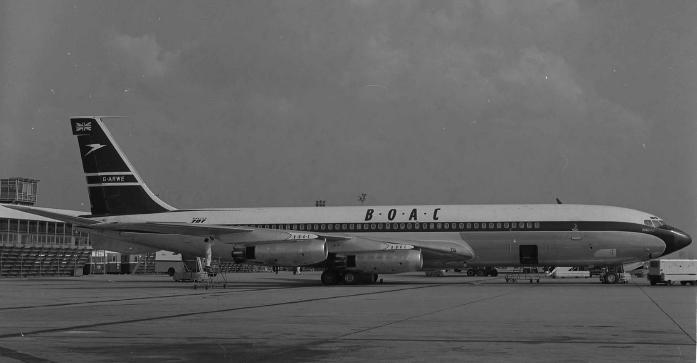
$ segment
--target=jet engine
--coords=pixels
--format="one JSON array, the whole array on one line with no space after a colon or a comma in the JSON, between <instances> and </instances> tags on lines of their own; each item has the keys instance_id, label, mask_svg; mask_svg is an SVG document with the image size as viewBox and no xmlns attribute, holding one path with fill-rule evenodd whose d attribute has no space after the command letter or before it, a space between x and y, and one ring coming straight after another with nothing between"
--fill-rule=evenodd
<instances>
[{"instance_id":1,"label":"jet engine","mask_svg":"<svg viewBox=\"0 0 697 363\"><path fill-rule=\"evenodd\" d=\"M327 259L328 255L328 251L325 240L303 240L273 243L265 243L234 250L232 256L236 263L256 263L273 266L301 266L313 264L321 262Z\"/></svg>"},{"instance_id":2,"label":"jet engine","mask_svg":"<svg viewBox=\"0 0 697 363\"><path fill-rule=\"evenodd\" d=\"M376 274L391 274L414 271L422 268L423 263L423 259L420 251L416 250L396 250L380 252L362 253L353 256L348 256L347 263L347 270L355 269L364 272ZM355 258L355 262L350 260Z\"/></svg>"}]
</instances>

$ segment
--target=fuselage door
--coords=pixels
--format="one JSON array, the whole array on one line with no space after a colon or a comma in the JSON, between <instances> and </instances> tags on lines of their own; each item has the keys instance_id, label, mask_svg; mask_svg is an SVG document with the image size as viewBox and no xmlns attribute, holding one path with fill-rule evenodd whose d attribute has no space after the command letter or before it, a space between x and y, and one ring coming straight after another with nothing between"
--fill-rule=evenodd
<instances>
[{"instance_id":1,"label":"fuselage door","mask_svg":"<svg viewBox=\"0 0 697 363\"><path fill-rule=\"evenodd\" d=\"M538 245L520 245L519 248L520 264L525 265L538 265Z\"/></svg>"}]
</instances>

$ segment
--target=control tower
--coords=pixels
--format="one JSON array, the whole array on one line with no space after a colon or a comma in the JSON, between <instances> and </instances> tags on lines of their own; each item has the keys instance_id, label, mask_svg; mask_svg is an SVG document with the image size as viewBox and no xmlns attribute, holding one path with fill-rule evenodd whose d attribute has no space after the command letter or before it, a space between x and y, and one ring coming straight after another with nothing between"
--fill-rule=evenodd
<instances>
[{"instance_id":1,"label":"control tower","mask_svg":"<svg viewBox=\"0 0 697 363\"><path fill-rule=\"evenodd\" d=\"M37 199L37 184L39 180L30 179L18 177L13 178L0 179L0 203L17 204L31 206L35 204Z\"/></svg>"}]
</instances>

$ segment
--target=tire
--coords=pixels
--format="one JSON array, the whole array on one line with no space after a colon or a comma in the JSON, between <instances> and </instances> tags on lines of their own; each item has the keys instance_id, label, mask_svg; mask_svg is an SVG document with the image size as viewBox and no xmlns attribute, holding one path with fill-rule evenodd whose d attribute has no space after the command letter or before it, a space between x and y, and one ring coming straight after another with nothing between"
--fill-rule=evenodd
<instances>
[{"instance_id":1,"label":"tire","mask_svg":"<svg viewBox=\"0 0 697 363\"><path fill-rule=\"evenodd\" d=\"M493 277L494 277L498 276L498 272L495 268L494 270L492 270L490 275Z\"/></svg>"},{"instance_id":2,"label":"tire","mask_svg":"<svg viewBox=\"0 0 697 363\"><path fill-rule=\"evenodd\" d=\"M327 270L322 273L321 278L322 284L327 285L336 285L339 281L339 276L337 272L333 270Z\"/></svg>"},{"instance_id":3,"label":"tire","mask_svg":"<svg viewBox=\"0 0 697 363\"><path fill-rule=\"evenodd\" d=\"M476 273L477 276L481 277L486 275L486 272L483 270L478 270Z\"/></svg>"},{"instance_id":4,"label":"tire","mask_svg":"<svg viewBox=\"0 0 697 363\"><path fill-rule=\"evenodd\" d=\"M688 283L688 281L680 281L680 284L684 286L686 286Z\"/></svg>"},{"instance_id":5,"label":"tire","mask_svg":"<svg viewBox=\"0 0 697 363\"><path fill-rule=\"evenodd\" d=\"M466 273L468 277L469 276L473 276L475 275L475 271L472 269L468 269Z\"/></svg>"},{"instance_id":6,"label":"tire","mask_svg":"<svg viewBox=\"0 0 697 363\"><path fill-rule=\"evenodd\" d=\"M654 286L658 283L656 281L652 279L651 281L650 279L650 285Z\"/></svg>"},{"instance_id":7,"label":"tire","mask_svg":"<svg viewBox=\"0 0 697 363\"><path fill-rule=\"evenodd\" d=\"M673 283L674 282L670 280L666 280L665 283L666 286L671 286Z\"/></svg>"},{"instance_id":8,"label":"tire","mask_svg":"<svg viewBox=\"0 0 697 363\"><path fill-rule=\"evenodd\" d=\"M692 281L689 283L693 286L695 286L697 283L696 281Z\"/></svg>"},{"instance_id":9,"label":"tire","mask_svg":"<svg viewBox=\"0 0 697 363\"><path fill-rule=\"evenodd\" d=\"M167 271L167 273L170 277L173 276L174 276L175 270L174 268L170 267Z\"/></svg>"},{"instance_id":10,"label":"tire","mask_svg":"<svg viewBox=\"0 0 697 363\"><path fill-rule=\"evenodd\" d=\"M344 278L343 279L346 285L354 285L359 283L360 278L358 274L350 271L349 271L344 274Z\"/></svg>"},{"instance_id":11,"label":"tire","mask_svg":"<svg viewBox=\"0 0 697 363\"><path fill-rule=\"evenodd\" d=\"M605 281L609 284L617 284L619 279L618 278L617 274L613 272L607 272L605 276Z\"/></svg>"}]
</instances>

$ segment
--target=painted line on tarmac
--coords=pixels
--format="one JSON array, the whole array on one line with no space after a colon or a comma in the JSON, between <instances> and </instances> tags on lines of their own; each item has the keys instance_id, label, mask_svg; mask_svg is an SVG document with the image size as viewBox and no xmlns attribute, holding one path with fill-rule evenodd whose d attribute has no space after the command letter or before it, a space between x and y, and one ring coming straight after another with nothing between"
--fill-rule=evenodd
<instances>
[{"instance_id":1,"label":"painted line on tarmac","mask_svg":"<svg viewBox=\"0 0 697 363\"><path fill-rule=\"evenodd\" d=\"M55 362L44 358L37 357L24 353L14 350L0 346L0 361L2 357L6 357L20 361L26 363L53 363Z\"/></svg>"},{"instance_id":2,"label":"painted line on tarmac","mask_svg":"<svg viewBox=\"0 0 697 363\"><path fill-rule=\"evenodd\" d=\"M0 311L13 310L26 310L47 308L76 307L87 306L97 304L106 304L130 301L146 300L171 299L193 297L198 297L203 294L191 293L189 294L166 295L158 296L138 297L132 298L114 299L90 301L75 303L73 302L41 305L23 306L8 307L0 308ZM300 286L281 287L259 288L242 288L234 289L234 287L226 291L210 292L205 296L216 296L240 293L257 292L292 289L301 288L316 287L320 285L304 285ZM468 285L472 282L477 283L480 281L489 281L496 280L496 278L483 280L482 279L461 283L450 283L449 285L465 284Z\"/></svg>"},{"instance_id":3,"label":"painted line on tarmac","mask_svg":"<svg viewBox=\"0 0 697 363\"><path fill-rule=\"evenodd\" d=\"M126 324L176 318L201 315L213 314L227 312L279 306L310 302L330 300L342 298L346 298L380 294L403 291L430 288L453 284L433 284L435 285L420 286L397 289L378 291L318 298L300 300L242 307L213 310L209 311L185 313L162 316L101 323L80 325L67 327L39 330L27 332L21 332L24 336L57 332L72 330L77 330L105 326ZM17 332L10 334L4 334L0 335L0 339L15 337L21 334Z\"/></svg>"},{"instance_id":4,"label":"painted line on tarmac","mask_svg":"<svg viewBox=\"0 0 697 363\"><path fill-rule=\"evenodd\" d=\"M643 289L637 284L634 285L638 287L660 310L687 336L693 343L696 342L675 320L650 296L646 293L645 289Z\"/></svg>"},{"instance_id":5,"label":"painted line on tarmac","mask_svg":"<svg viewBox=\"0 0 697 363\"><path fill-rule=\"evenodd\" d=\"M148 300L167 299L178 298L195 297L202 296L202 294L194 293L189 294L168 295L158 296L141 297L131 298L90 301L77 303L67 303L26 306L8 307L0 308L0 311L11 310L24 310L59 307L78 307L96 304L122 302L127 301ZM274 288L242 289L212 292L205 296L215 296L245 292L254 292L274 290L282 290L306 287L311 287L309 286L290 286L292 287Z\"/></svg>"}]
</instances>

